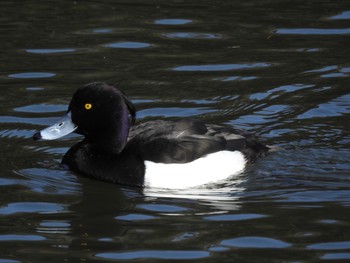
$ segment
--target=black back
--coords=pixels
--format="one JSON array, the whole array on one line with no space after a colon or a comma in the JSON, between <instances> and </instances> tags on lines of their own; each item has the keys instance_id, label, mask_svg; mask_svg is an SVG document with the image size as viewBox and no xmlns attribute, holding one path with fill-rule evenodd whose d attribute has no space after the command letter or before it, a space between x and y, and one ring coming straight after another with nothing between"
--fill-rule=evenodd
<instances>
[{"instance_id":1,"label":"black back","mask_svg":"<svg viewBox=\"0 0 350 263\"><path fill-rule=\"evenodd\" d=\"M192 161L203 156L214 152L226 150L231 151L240 151L244 153L248 161L253 161L258 157L263 156L268 152L269 148L256 140L251 134L245 132L231 127L212 125L206 125L203 121L195 119L184 119L177 121L165 121L161 120L148 122L132 127L129 134L129 140L127 145L136 149L140 152L143 159L155 162L168 163L184 163Z\"/></svg>"}]
</instances>

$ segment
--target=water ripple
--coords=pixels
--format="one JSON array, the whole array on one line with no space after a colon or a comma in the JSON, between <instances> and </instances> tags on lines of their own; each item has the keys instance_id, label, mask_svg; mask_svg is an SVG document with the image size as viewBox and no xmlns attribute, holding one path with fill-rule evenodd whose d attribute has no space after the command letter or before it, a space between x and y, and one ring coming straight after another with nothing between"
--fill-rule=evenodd
<instances>
[{"instance_id":1,"label":"water ripple","mask_svg":"<svg viewBox=\"0 0 350 263\"><path fill-rule=\"evenodd\" d=\"M168 38L189 39L218 39L222 37L220 34L206 33L185 32L184 32L178 32L174 33L166 33L162 35L166 37Z\"/></svg>"},{"instance_id":2,"label":"water ripple","mask_svg":"<svg viewBox=\"0 0 350 263\"><path fill-rule=\"evenodd\" d=\"M265 99L269 97L272 99L272 98L276 98L279 95L285 93L289 93L305 89L312 88L316 85L300 84L291 84L289 85L284 85L274 88L271 89L267 91L259 93L254 93L250 95L250 98L254 100L261 100Z\"/></svg>"},{"instance_id":3,"label":"water ripple","mask_svg":"<svg viewBox=\"0 0 350 263\"><path fill-rule=\"evenodd\" d=\"M102 45L105 47L114 48L129 49L133 49L146 48L151 46L151 44L143 42L134 42L128 41L130 42L115 42Z\"/></svg>"},{"instance_id":4,"label":"water ripple","mask_svg":"<svg viewBox=\"0 0 350 263\"><path fill-rule=\"evenodd\" d=\"M179 71L220 71L239 70L244 69L259 68L263 68L271 66L271 64L267 63L248 63L244 64L219 64L199 65L193 65L179 66L172 69L172 70Z\"/></svg>"},{"instance_id":5,"label":"water ripple","mask_svg":"<svg viewBox=\"0 0 350 263\"><path fill-rule=\"evenodd\" d=\"M123 215L115 217L115 219L119 220L128 221L143 221L148 220L155 219L158 217L142 214L125 214L127 215Z\"/></svg>"},{"instance_id":6,"label":"water ripple","mask_svg":"<svg viewBox=\"0 0 350 263\"><path fill-rule=\"evenodd\" d=\"M324 255L319 258L325 260L350 260L350 253L346 253L346 252L344 253L327 253ZM344 262L346 261L342 261Z\"/></svg>"},{"instance_id":7,"label":"water ripple","mask_svg":"<svg viewBox=\"0 0 350 263\"><path fill-rule=\"evenodd\" d=\"M53 123L59 119L60 118L55 117L41 118L26 118L11 116L0 116L0 123L16 123L31 124L46 125L49 123Z\"/></svg>"},{"instance_id":8,"label":"water ripple","mask_svg":"<svg viewBox=\"0 0 350 263\"><path fill-rule=\"evenodd\" d=\"M68 53L72 53L77 51L76 49L72 48L57 48L55 49L26 49L25 51L29 53L40 54L51 54Z\"/></svg>"},{"instance_id":9,"label":"water ripple","mask_svg":"<svg viewBox=\"0 0 350 263\"><path fill-rule=\"evenodd\" d=\"M308 249L323 250L337 250L350 249L350 241L344 241L342 242L331 242L314 244L307 246Z\"/></svg>"},{"instance_id":10,"label":"water ripple","mask_svg":"<svg viewBox=\"0 0 350 263\"><path fill-rule=\"evenodd\" d=\"M320 104L315 108L309 110L297 116L297 119L308 119L313 118L328 117L332 117L341 116L344 114L349 114L350 112L350 94L345 95L332 100L326 103Z\"/></svg>"},{"instance_id":11,"label":"water ripple","mask_svg":"<svg viewBox=\"0 0 350 263\"><path fill-rule=\"evenodd\" d=\"M113 29L111 28L94 28L96 29L91 29L91 32L94 33L100 34L111 33L113 32Z\"/></svg>"},{"instance_id":12,"label":"water ripple","mask_svg":"<svg viewBox=\"0 0 350 263\"><path fill-rule=\"evenodd\" d=\"M56 76L56 74L55 73L45 72L28 72L24 73L19 73L9 74L8 77L13 78L28 79L45 78L50 78Z\"/></svg>"},{"instance_id":13,"label":"water ripple","mask_svg":"<svg viewBox=\"0 0 350 263\"><path fill-rule=\"evenodd\" d=\"M16 129L11 129L7 130L0 130L0 137L2 138L6 138L8 139L13 138L11 139L18 138L31 138L34 132L35 132L34 130Z\"/></svg>"},{"instance_id":14,"label":"water ripple","mask_svg":"<svg viewBox=\"0 0 350 263\"><path fill-rule=\"evenodd\" d=\"M329 18L330 19L339 20L343 20L350 19L350 11L342 11L344 12L339 13L341 14L335 15Z\"/></svg>"},{"instance_id":15,"label":"water ripple","mask_svg":"<svg viewBox=\"0 0 350 263\"><path fill-rule=\"evenodd\" d=\"M11 259L0 258L0 263L21 263L21 261L19 261Z\"/></svg>"},{"instance_id":16,"label":"water ripple","mask_svg":"<svg viewBox=\"0 0 350 263\"><path fill-rule=\"evenodd\" d=\"M71 232L71 224L67 222L63 221L44 221L39 224L41 225L37 227L37 232L40 233L59 234L67 234Z\"/></svg>"},{"instance_id":17,"label":"water ripple","mask_svg":"<svg viewBox=\"0 0 350 263\"><path fill-rule=\"evenodd\" d=\"M46 112L44 113L53 112L62 112L66 110L67 109L67 105L62 105L44 104L33 104L35 105L31 105L15 108L14 107L14 111L19 112L37 113L41 113Z\"/></svg>"},{"instance_id":18,"label":"water ripple","mask_svg":"<svg viewBox=\"0 0 350 263\"><path fill-rule=\"evenodd\" d=\"M311 73L326 72L338 69L338 66L336 65L329 65L331 66L327 66L320 68L314 69L312 70L304 71L304 73Z\"/></svg>"},{"instance_id":19,"label":"water ripple","mask_svg":"<svg viewBox=\"0 0 350 263\"><path fill-rule=\"evenodd\" d=\"M227 214L223 215L218 215L208 216L203 218L204 220L215 221L240 221L245 220L258 219L267 217L266 215L258 214Z\"/></svg>"},{"instance_id":20,"label":"water ripple","mask_svg":"<svg viewBox=\"0 0 350 263\"><path fill-rule=\"evenodd\" d=\"M136 207L149 211L156 212L160 212L164 213L164 212L168 213L183 212L188 210L187 208L179 206L174 205L160 204L141 204Z\"/></svg>"},{"instance_id":21,"label":"water ripple","mask_svg":"<svg viewBox=\"0 0 350 263\"><path fill-rule=\"evenodd\" d=\"M278 202L289 202L308 203L312 203L333 202L337 202L347 204L350 202L350 191L346 190L306 190L302 191L298 191L291 193L286 193L282 195L278 195L274 198L276 198Z\"/></svg>"},{"instance_id":22,"label":"water ripple","mask_svg":"<svg viewBox=\"0 0 350 263\"><path fill-rule=\"evenodd\" d=\"M259 77L253 76L228 76L230 77L218 78L213 79L215 80L219 80L224 82L233 81L247 81L256 79Z\"/></svg>"},{"instance_id":23,"label":"water ripple","mask_svg":"<svg viewBox=\"0 0 350 263\"><path fill-rule=\"evenodd\" d=\"M159 19L154 21L154 23L157 25L181 25L188 24L194 21L191 20L189 19Z\"/></svg>"},{"instance_id":24,"label":"water ripple","mask_svg":"<svg viewBox=\"0 0 350 263\"><path fill-rule=\"evenodd\" d=\"M30 188L33 192L42 193L50 195L67 195L72 194L74 195L81 192L80 186L75 177L70 173L66 171L61 171L57 169L51 168L52 169L34 168L24 169L14 172L19 175L28 179L23 181L23 185ZM66 151L66 149L61 152Z\"/></svg>"},{"instance_id":25,"label":"water ripple","mask_svg":"<svg viewBox=\"0 0 350 263\"><path fill-rule=\"evenodd\" d=\"M179 108L175 107L177 108L152 108L139 111L138 114L139 118L147 117L152 116L173 117L186 117L200 115L213 112L215 111L214 109L202 108L184 108L186 107Z\"/></svg>"},{"instance_id":26,"label":"water ripple","mask_svg":"<svg viewBox=\"0 0 350 263\"><path fill-rule=\"evenodd\" d=\"M89 29L84 29L74 32L77 34L82 35L99 34L109 34L114 32L116 30L113 28L93 28Z\"/></svg>"},{"instance_id":27,"label":"water ripple","mask_svg":"<svg viewBox=\"0 0 350 263\"><path fill-rule=\"evenodd\" d=\"M332 29L309 28L308 28L292 28L288 29L278 29L274 32L277 34L288 35L345 35L350 34L350 28Z\"/></svg>"},{"instance_id":28,"label":"water ripple","mask_svg":"<svg viewBox=\"0 0 350 263\"><path fill-rule=\"evenodd\" d=\"M46 240L46 238L42 236L36 235L29 235L13 234L10 234L6 235L0 235L0 242L3 241L31 241L29 242L36 241L41 241Z\"/></svg>"},{"instance_id":29,"label":"water ripple","mask_svg":"<svg viewBox=\"0 0 350 263\"><path fill-rule=\"evenodd\" d=\"M224 240L221 243L221 245L226 246L240 248L256 248L263 249L272 248L277 249L290 247L292 245L290 244L276 239L263 237L253 236L245 236L247 237L242 237Z\"/></svg>"},{"instance_id":30,"label":"water ripple","mask_svg":"<svg viewBox=\"0 0 350 263\"><path fill-rule=\"evenodd\" d=\"M127 260L148 259L153 259L182 260L199 259L209 257L210 253L206 251L199 251L177 250L144 250L142 251L122 252L118 252L100 253L96 254L96 257L113 260Z\"/></svg>"},{"instance_id":31,"label":"water ripple","mask_svg":"<svg viewBox=\"0 0 350 263\"><path fill-rule=\"evenodd\" d=\"M15 203L8 203L5 207L1 207L0 210L0 214L3 215L10 215L18 213L31 213L48 214L57 213L61 212L65 210L65 206L61 204L54 203L40 202L19 202Z\"/></svg>"},{"instance_id":32,"label":"water ripple","mask_svg":"<svg viewBox=\"0 0 350 263\"><path fill-rule=\"evenodd\" d=\"M250 114L242 116L235 120L228 123L237 124L241 123L244 124L264 124L276 122L279 119L282 112L288 112L289 106L287 105L270 105L263 109L255 112L252 114Z\"/></svg>"}]
</instances>

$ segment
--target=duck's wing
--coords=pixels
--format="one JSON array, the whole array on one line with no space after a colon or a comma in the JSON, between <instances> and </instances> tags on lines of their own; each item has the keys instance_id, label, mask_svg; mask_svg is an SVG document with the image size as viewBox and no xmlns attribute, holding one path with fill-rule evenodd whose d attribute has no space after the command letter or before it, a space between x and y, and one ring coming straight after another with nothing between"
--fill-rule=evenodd
<instances>
[{"instance_id":1,"label":"duck's wing","mask_svg":"<svg viewBox=\"0 0 350 263\"><path fill-rule=\"evenodd\" d=\"M184 119L177 121L165 121L161 120L155 121L150 121L131 128L129 135L129 146L137 147L143 158L143 159L155 162L168 163L184 163L192 161L212 152L223 150L225 147L225 141L221 138L206 135L207 129L206 125L202 121L194 119Z\"/></svg>"},{"instance_id":2,"label":"duck's wing","mask_svg":"<svg viewBox=\"0 0 350 263\"><path fill-rule=\"evenodd\" d=\"M154 139L159 138L167 138L169 139L174 138L178 138L190 135L194 135L197 134L202 135L207 132L207 128L203 121L195 119L183 119L178 121L170 121L160 120L150 121L136 125L131 127L129 133L129 140L136 138L140 138L146 140Z\"/></svg>"},{"instance_id":3,"label":"duck's wing","mask_svg":"<svg viewBox=\"0 0 350 263\"><path fill-rule=\"evenodd\" d=\"M155 162L166 163L187 163L213 152L224 150L226 144L224 140L220 138L218 138L200 135L194 135L192 136L186 136L179 138L159 138L155 139L145 142L140 143L140 151L142 155L143 159L148 160Z\"/></svg>"},{"instance_id":4,"label":"duck's wing","mask_svg":"<svg viewBox=\"0 0 350 263\"><path fill-rule=\"evenodd\" d=\"M263 143L259 142L255 135L246 131L229 126L207 125L208 130L207 135L224 138L226 142L226 150L233 151L241 151L249 162L253 162L259 157L265 156L271 149L271 147L267 146Z\"/></svg>"},{"instance_id":5,"label":"duck's wing","mask_svg":"<svg viewBox=\"0 0 350 263\"><path fill-rule=\"evenodd\" d=\"M152 121L144 123L135 127L130 130L130 136L129 146L133 145L139 149L137 151L141 153L143 159L155 162L168 163L183 163L190 162L201 157L214 152L226 150L231 151L240 151L244 153L248 160L252 160L268 151L267 147L257 141L252 135L240 130L230 127L211 125L206 125L203 121L195 119L185 119L178 121Z\"/></svg>"}]
</instances>

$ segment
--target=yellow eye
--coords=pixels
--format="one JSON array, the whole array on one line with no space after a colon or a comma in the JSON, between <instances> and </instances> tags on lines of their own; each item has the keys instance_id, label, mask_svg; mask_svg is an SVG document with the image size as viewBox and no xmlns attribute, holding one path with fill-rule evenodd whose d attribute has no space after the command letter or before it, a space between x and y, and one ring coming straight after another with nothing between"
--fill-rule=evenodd
<instances>
[{"instance_id":1,"label":"yellow eye","mask_svg":"<svg viewBox=\"0 0 350 263\"><path fill-rule=\"evenodd\" d=\"M90 110L92 108L92 104L88 103L86 103L84 107L85 107L86 110Z\"/></svg>"}]
</instances>

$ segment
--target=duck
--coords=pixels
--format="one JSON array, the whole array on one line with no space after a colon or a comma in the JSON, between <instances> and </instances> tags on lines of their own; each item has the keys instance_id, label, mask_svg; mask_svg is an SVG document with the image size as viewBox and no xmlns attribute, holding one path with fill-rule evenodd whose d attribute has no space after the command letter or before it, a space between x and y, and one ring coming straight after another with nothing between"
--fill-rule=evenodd
<instances>
[{"instance_id":1,"label":"duck","mask_svg":"<svg viewBox=\"0 0 350 263\"><path fill-rule=\"evenodd\" d=\"M246 166L260 157L266 156L274 148L257 140L254 135L245 131L232 126L211 124L207 124L202 119L188 118L172 120L151 120L136 125L136 108L126 94L115 85L104 82L93 82L78 88L72 97L65 115L56 123L32 135L34 140L54 140L74 132L83 136L83 139L71 147L63 157L62 163L75 173L87 177L110 183L139 187L152 187L168 189L179 189L200 187L222 181L242 174Z\"/></svg>"}]
</instances>

